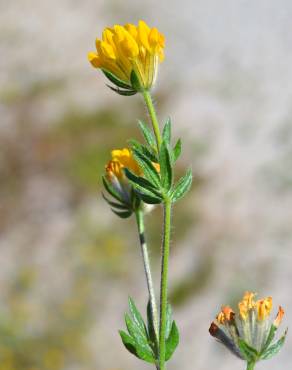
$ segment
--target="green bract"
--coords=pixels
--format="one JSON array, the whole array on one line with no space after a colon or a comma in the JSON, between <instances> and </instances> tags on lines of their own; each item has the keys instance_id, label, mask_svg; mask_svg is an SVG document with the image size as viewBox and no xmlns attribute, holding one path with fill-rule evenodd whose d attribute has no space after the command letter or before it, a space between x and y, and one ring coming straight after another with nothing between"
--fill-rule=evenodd
<instances>
[{"instance_id":1,"label":"green bract","mask_svg":"<svg viewBox=\"0 0 292 370\"><path fill-rule=\"evenodd\" d=\"M128 333L122 330L119 332L123 343L130 353L142 360L150 363L154 363L158 365L159 357L158 345L153 324L153 320L150 308L150 304L148 302L147 311L147 326L145 323L133 300L129 297L129 308L130 314L126 313L125 316L125 321ZM172 312L171 307L168 303L167 310L166 337L166 346L165 361L169 360L174 352L179 342L179 333L175 322L172 318Z\"/></svg>"}]
</instances>

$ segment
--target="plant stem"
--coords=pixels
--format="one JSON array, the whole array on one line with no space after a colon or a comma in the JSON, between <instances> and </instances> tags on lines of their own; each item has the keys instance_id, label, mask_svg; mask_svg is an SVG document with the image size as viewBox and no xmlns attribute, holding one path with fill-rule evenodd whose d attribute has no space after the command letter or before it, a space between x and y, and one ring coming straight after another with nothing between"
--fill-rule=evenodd
<instances>
[{"instance_id":1,"label":"plant stem","mask_svg":"<svg viewBox=\"0 0 292 370\"><path fill-rule=\"evenodd\" d=\"M144 99L150 116L156 140L158 152L162 141L160 132L159 125L156 113L151 95L149 91L148 90L144 90L142 94L143 94Z\"/></svg>"},{"instance_id":2,"label":"plant stem","mask_svg":"<svg viewBox=\"0 0 292 370\"><path fill-rule=\"evenodd\" d=\"M171 218L171 200L167 197L165 197L164 202L164 216L163 237L161 263L161 272L160 295L160 308L159 343L159 370L165 370L165 356L166 348L165 344L166 324L167 299L168 279L168 268L169 262L170 242ZM160 148L162 140L158 121L156 113L151 95L148 90L143 91L143 96L151 119L152 125L156 140L157 146L157 152L159 153Z\"/></svg>"},{"instance_id":3,"label":"plant stem","mask_svg":"<svg viewBox=\"0 0 292 370\"><path fill-rule=\"evenodd\" d=\"M165 370L165 344L166 322L167 300L168 278L169 253L170 249L170 240L171 218L171 200L166 197L164 204L164 223L163 240L162 249L161 272L161 276L160 299L160 321L159 344L159 370Z\"/></svg>"},{"instance_id":4,"label":"plant stem","mask_svg":"<svg viewBox=\"0 0 292 370\"><path fill-rule=\"evenodd\" d=\"M245 370L254 370L255 364L255 362L248 362L247 365L247 369Z\"/></svg>"},{"instance_id":5,"label":"plant stem","mask_svg":"<svg viewBox=\"0 0 292 370\"><path fill-rule=\"evenodd\" d=\"M159 340L158 315L157 307L156 302L153 282L151 272L149 255L147 245L145 238L144 227L144 215L143 210L139 208L135 213L139 236L144 267L146 278L149 296L150 307L153 320L153 323L155 334L157 345Z\"/></svg>"}]
</instances>

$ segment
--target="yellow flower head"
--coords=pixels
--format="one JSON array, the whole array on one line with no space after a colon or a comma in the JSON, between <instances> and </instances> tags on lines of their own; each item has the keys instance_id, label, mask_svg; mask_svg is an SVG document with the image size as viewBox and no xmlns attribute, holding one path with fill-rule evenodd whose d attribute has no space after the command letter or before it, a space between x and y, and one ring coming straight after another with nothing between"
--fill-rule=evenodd
<instances>
[{"instance_id":1,"label":"yellow flower head","mask_svg":"<svg viewBox=\"0 0 292 370\"><path fill-rule=\"evenodd\" d=\"M240 317L244 320L246 320L248 316L248 312L254 308L255 308L256 304L255 300L254 302L255 293L246 291L242 299L238 304L239 311Z\"/></svg>"},{"instance_id":2,"label":"yellow flower head","mask_svg":"<svg viewBox=\"0 0 292 370\"><path fill-rule=\"evenodd\" d=\"M272 309L272 297L267 297L267 298L259 300L256 303L257 312L258 316L257 317L259 321L262 321L269 317L270 313Z\"/></svg>"},{"instance_id":3,"label":"yellow flower head","mask_svg":"<svg viewBox=\"0 0 292 370\"><path fill-rule=\"evenodd\" d=\"M112 150L111 155L112 159L109 161L105 168L108 179L110 180L114 177L115 177L119 180L124 180L125 176L123 170L124 168L128 168L130 170L135 174L140 176L142 173L130 150L127 148L125 148L120 150L118 149Z\"/></svg>"},{"instance_id":4,"label":"yellow flower head","mask_svg":"<svg viewBox=\"0 0 292 370\"><path fill-rule=\"evenodd\" d=\"M141 89L149 89L154 84L157 74L158 64L164 60L164 49L165 43L164 36L155 28L150 28L145 22L140 20L138 26L131 24L127 24L123 26L119 25L115 25L111 28L106 28L102 34L102 39L96 39L96 52L88 52L88 59L93 67L102 69L105 73L108 72L113 75L121 82L126 86L120 85L117 86L129 89L137 90L137 86L134 87L132 81L132 72L134 71L137 77ZM112 83L116 81L111 79Z\"/></svg>"}]
</instances>

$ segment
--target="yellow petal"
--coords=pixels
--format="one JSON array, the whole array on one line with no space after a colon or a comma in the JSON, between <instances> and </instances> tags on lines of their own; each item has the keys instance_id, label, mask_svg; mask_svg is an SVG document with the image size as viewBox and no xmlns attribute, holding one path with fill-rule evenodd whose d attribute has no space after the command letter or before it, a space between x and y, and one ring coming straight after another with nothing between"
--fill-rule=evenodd
<instances>
[{"instance_id":1,"label":"yellow petal","mask_svg":"<svg viewBox=\"0 0 292 370\"><path fill-rule=\"evenodd\" d=\"M147 24L143 21L140 20L138 26L138 36L141 43L143 47L144 47L149 51L150 51L150 47L148 37L149 37L150 29Z\"/></svg>"},{"instance_id":2,"label":"yellow petal","mask_svg":"<svg viewBox=\"0 0 292 370\"><path fill-rule=\"evenodd\" d=\"M135 25L131 24L126 24L124 27L131 35L136 41L138 34L137 27Z\"/></svg>"},{"instance_id":3,"label":"yellow petal","mask_svg":"<svg viewBox=\"0 0 292 370\"><path fill-rule=\"evenodd\" d=\"M88 59L90 63L91 63L93 67L97 68L101 68L102 64L102 62L99 56L94 52L89 52L88 55Z\"/></svg>"},{"instance_id":4,"label":"yellow petal","mask_svg":"<svg viewBox=\"0 0 292 370\"><path fill-rule=\"evenodd\" d=\"M116 56L113 47L108 43L104 41L102 41L101 44L101 49L104 56L111 59L115 60L116 58Z\"/></svg>"},{"instance_id":5,"label":"yellow petal","mask_svg":"<svg viewBox=\"0 0 292 370\"><path fill-rule=\"evenodd\" d=\"M99 54L101 51L101 40L97 38L96 37L95 43L96 49Z\"/></svg>"},{"instance_id":6,"label":"yellow petal","mask_svg":"<svg viewBox=\"0 0 292 370\"><path fill-rule=\"evenodd\" d=\"M121 43L122 49L125 55L130 58L135 58L139 53L139 49L137 43L129 38L125 38L125 40Z\"/></svg>"},{"instance_id":7,"label":"yellow petal","mask_svg":"<svg viewBox=\"0 0 292 370\"><path fill-rule=\"evenodd\" d=\"M153 51L153 52L157 52L156 51L160 45L159 44L159 33L157 29L156 28L152 28L149 34L148 40L149 38L149 43Z\"/></svg>"}]
</instances>

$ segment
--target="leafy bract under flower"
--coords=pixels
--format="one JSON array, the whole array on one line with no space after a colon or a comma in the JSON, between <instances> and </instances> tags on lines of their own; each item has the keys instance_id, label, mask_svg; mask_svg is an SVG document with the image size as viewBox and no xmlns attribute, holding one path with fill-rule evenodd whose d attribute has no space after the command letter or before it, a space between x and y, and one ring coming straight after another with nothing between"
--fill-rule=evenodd
<instances>
[{"instance_id":1,"label":"leafy bract under flower","mask_svg":"<svg viewBox=\"0 0 292 370\"><path fill-rule=\"evenodd\" d=\"M115 25L111 28L104 29L101 40L96 38L96 51L88 53L88 59L94 68L98 68L103 70L108 78L119 87L134 91L148 89L154 84L156 77L159 63L163 61L164 57L164 49L165 43L164 36L155 28L150 28L145 22L140 20L137 26L132 24L120 25ZM137 83L133 87L133 71L138 79Z\"/></svg>"},{"instance_id":2,"label":"leafy bract under flower","mask_svg":"<svg viewBox=\"0 0 292 370\"><path fill-rule=\"evenodd\" d=\"M109 194L120 203L113 202L103 195L108 204L113 207L113 212L124 218L128 217L140 207L141 201L141 197L135 190L125 174L126 169L134 176L138 178L142 178L143 181L148 181L143 179L143 170L134 157L133 152L127 148L117 149L111 151L111 160L105 165L105 176L103 176L103 181L105 188ZM160 170L159 163L151 162L151 164L158 174Z\"/></svg>"},{"instance_id":3,"label":"leafy bract under flower","mask_svg":"<svg viewBox=\"0 0 292 370\"><path fill-rule=\"evenodd\" d=\"M273 304L272 297L267 297L263 299L255 300L256 293L246 292L241 300L238 304L238 314L233 311L231 307L227 306L223 306L215 321L211 325L209 330L210 334L216 338L238 357L247 361L255 362L261 359L268 359L277 353L284 343L286 332L276 343L271 344L274 338L275 333L281 322L284 314L284 309L280 306L275 320L271 321L270 316Z\"/></svg>"}]
</instances>

